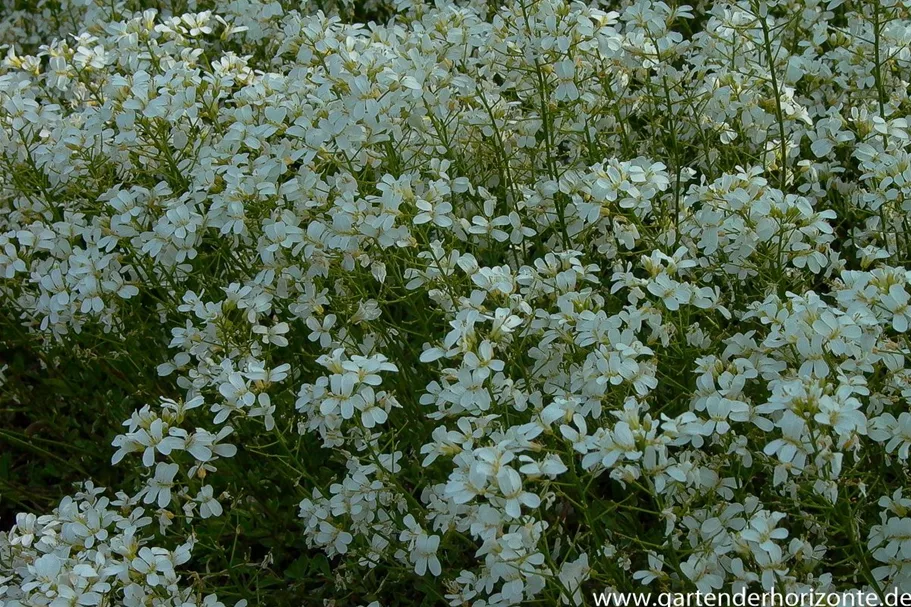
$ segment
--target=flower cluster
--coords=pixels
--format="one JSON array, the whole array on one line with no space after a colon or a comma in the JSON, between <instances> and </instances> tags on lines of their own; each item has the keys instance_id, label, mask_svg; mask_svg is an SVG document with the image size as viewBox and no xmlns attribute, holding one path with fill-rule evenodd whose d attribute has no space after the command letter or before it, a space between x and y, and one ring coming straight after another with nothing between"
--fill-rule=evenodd
<instances>
[{"instance_id":1,"label":"flower cluster","mask_svg":"<svg viewBox=\"0 0 911 607\"><path fill-rule=\"evenodd\" d=\"M131 606L153 605L181 607L225 607L214 594L199 596L190 588L181 588L176 568L189 560L194 543L191 539L171 550L150 544L152 535L147 529L154 521L134 499L121 491L113 501L103 495L103 491L87 482L82 490L63 499L50 515L20 514L12 530L0 538L0 551L7 571L11 574L0 581L16 580L13 586L3 586L4 606L120 605Z\"/></svg>"},{"instance_id":2,"label":"flower cluster","mask_svg":"<svg viewBox=\"0 0 911 607\"><path fill-rule=\"evenodd\" d=\"M101 457L124 472L115 502L89 484L47 516L22 515L0 542L0 602L15 605L221 605L215 596L264 601L239 571L302 595L307 585L328 585L349 604L389 605L414 588L438 604L498 607L531 603L584 605L587 590L654 588L713 590L775 587L783 592L911 589L911 502L906 497L911 431L911 226L911 98L911 3L904 1L729 0L688 6L649 0L613 3L543 0L307 4L273 0L157 2L39 1L33 12L7 11L0 26L0 43L9 41L0 71L0 294L11 312L10 328L47 363L61 343L132 363L141 402Z\"/></svg>"}]
</instances>

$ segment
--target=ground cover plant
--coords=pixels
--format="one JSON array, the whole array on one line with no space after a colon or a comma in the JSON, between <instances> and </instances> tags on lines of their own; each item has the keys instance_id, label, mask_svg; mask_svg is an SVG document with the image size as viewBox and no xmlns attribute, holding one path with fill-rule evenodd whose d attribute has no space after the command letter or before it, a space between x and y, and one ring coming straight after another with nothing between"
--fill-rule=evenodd
<instances>
[{"instance_id":1,"label":"ground cover plant","mask_svg":"<svg viewBox=\"0 0 911 607\"><path fill-rule=\"evenodd\" d=\"M908 132L911 25L908 1L576 2L557 0L378 2L33 0L7 3L0 17L0 426L0 509L0 603L7 605L353 605L586 605L594 591L615 590L911 590L911 497L910 493L911 143Z\"/></svg>"}]
</instances>

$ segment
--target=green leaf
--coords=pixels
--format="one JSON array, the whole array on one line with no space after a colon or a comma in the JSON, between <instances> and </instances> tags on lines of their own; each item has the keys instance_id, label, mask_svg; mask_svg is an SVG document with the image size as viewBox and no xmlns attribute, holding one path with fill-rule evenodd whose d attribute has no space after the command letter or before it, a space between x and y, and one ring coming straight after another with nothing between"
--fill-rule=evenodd
<instances>
[{"instance_id":1,"label":"green leaf","mask_svg":"<svg viewBox=\"0 0 911 607\"><path fill-rule=\"evenodd\" d=\"M285 570L285 577L294 580L303 580L307 578L312 559L310 559L307 555L303 555L291 563Z\"/></svg>"}]
</instances>

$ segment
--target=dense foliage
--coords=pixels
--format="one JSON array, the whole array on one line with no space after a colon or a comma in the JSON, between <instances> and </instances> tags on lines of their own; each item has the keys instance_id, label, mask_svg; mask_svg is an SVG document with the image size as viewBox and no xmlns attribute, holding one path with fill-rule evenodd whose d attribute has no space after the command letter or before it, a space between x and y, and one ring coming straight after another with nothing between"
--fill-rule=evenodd
<instances>
[{"instance_id":1,"label":"dense foliage","mask_svg":"<svg viewBox=\"0 0 911 607\"><path fill-rule=\"evenodd\" d=\"M37 0L6 7L0 27L6 50L0 71L0 402L0 493L19 513L0 537L0 602L6 605L316 605L585 605L595 590L674 589L911 590L911 495L906 496L911 430L911 145L907 118L911 109L911 0L708 0L688 6L658 1L357 2Z\"/></svg>"}]
</instances>

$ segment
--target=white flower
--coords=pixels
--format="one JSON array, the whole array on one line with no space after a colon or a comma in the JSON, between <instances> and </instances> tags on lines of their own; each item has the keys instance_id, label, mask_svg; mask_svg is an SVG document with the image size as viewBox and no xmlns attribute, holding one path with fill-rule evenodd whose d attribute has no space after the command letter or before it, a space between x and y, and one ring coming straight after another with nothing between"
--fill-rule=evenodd
<instances>
[{"instance_id":1,"label":"white flower","mask_svg":"<svg viewBox=\"0 0 911 607\"><path fill-rule=\"evenodd\" d=\"M442 570L440 562L436 555L440 542L440 537L436 535L426 535L422 534L414 540L414 547L411 553L415 574L423 576L429 570L433 576L437 576L441 575Z\"/></svg>"},{"instance_id":2,"label":"white flower","mask_svg":"<svg viewBox=\"0 0 911 607\"><path fill-rule=\"evenodd\" d=\"M199 491L195 499L200 505L200 516L205 519L214 516L216 517L221 515L223 511L221 504L215 499L212 486L210 485L205 485Z\"/></svg>"},{"instance_id":3,"label":"white flower","mask_svg":"<svg viewBox=\"0 0 911 607\"><path fill-rule=\"evenodd\" d=\"M289 325L285 322L280 322L270 327L266 327L259 325L253 326L253 333L262 335L262 342L271 344L283 347L288 345L288 339L284 336L290 329Z\"/></svg>"},{"instance_id":4,"label":"white flower","mask_svg":"<svg viewBox=\"0 0 911 607\"><path fill-rule=\"evenodd\" d=\"M692 293L686 285L675 281L665 274L661 273L648 283L647 287L648 291L662 300L667 309L672 311L678 310L681 304L689 303Z\"/></svg>"},{"instance_id":5,"label":"white flower","mask_svg":"<svg viewBox=\"0 0 911 607\"><path fill-rule=\"evenodd\" d=\"M561 567L558 577L563 588L571 594L565 592L561 592L561 602L565 605L578 605L583 604L582 591L582 584L587 581L591 573L591 569L589 565L588 555L584 553L574 561L565 561Z\"/></svg>"},{"instance_id":6,"label":"white flower","mask_svg":"<svg viewBox=\"0 0 911 607\"><path fill-rule=\"evenodd\" d=\"M327 521L324 521L319 524L319 531L315 538L319 543L331 548L333 553L344 554L347 552L349 544L354 540L351 534L336 527Z\"/></svg>"},{"instance_id":7,"label":"white flower","mask_svg":"<svg viewBox=\"0 0 911 607\"><path fill-rule=\"evenodd\" d=\"M520 474L509 466L503 466L497 473L496 478L499 490L506 501L505 506L505 512L513 518L519 518L521 515L521 506L525 506L529 508L537 508L541 502L540 498L534 494L523 490Z\"/></svg>"},{"instance_id":8,"label":"white flower","mask_svg":"<svg viewBox=\"0 0 911 607\"><path fill-rule=\"evenodd\" d=\"M319 342L321 347L325 348L329 347L332 342L333 338L330 332L334 326L337 318L334 314L329 314L320 322L315 318L311 317L306 320L306 324L312 331L308 337L310 341Z\"/></svg>"},{"instance_id":9,"label":"white flower","mask_svg":"<svg viewBox=\"0 0 911 607\"><path fill-rule=\"evenodd\" d=\"M149 479L143 500L147 504L157 503L159 508L164 508L171 502L171 489L174 485L174 479L179 469L178 464L159 462L156 466L153 477Z\"/></svg>"},{"instance_id":10,"label":"white flower","mask_svg":"<svg viewBox=\"0 0 911 607\"><path fill-rule=\"evenodd\" d=\"M911 320L911 305L909 305L909 295L901 285L893 284L886 295L882 297L881 302L884 307L892 314L892 327L897 331L903 333L907 331L909 327L909 320Z\"/></svg>"}]
</instances>

